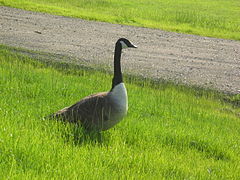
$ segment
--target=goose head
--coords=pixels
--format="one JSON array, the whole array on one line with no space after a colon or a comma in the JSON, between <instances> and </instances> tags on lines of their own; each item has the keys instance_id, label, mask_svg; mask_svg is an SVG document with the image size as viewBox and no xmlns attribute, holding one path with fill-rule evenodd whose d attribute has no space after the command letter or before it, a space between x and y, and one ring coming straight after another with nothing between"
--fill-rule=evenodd
<instances>
[{"instance_id":1,"label":"goose head","mask_svg":"<svg viewBox=\"0 0 240 180\"><path fill-rule=\"evenodd\" d=\"M114 58L114 74L112 82L112 87L111 92L115 86L123 82L122 74L121 69L121 65L120 60L121 62L121 57L122 49L129 48L137 48L137 46L133 45L130 41L125 38L122 38L118 39L115 45Z\"/></svg>"},{"instance_id":2,"label":"goose head","mask_svg":"<svg viewBox=\"0 0 240 180\"><path fill-rule=\"evenodd\" d=\"M119 40L115 43L121 45L122 50L123 49L128 48L137 48L137 46L136 46L129 41L128 39L124 38L119 38L121 39L117 39Z\"/></svg>"}]
</instances>

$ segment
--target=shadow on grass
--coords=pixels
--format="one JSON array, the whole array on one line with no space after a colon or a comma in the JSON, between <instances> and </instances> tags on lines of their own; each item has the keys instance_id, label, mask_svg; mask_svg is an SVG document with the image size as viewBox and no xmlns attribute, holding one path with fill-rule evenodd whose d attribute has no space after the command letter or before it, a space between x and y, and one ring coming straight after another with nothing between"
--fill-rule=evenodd
<instances>
[{"instance_id":1,"label":"shadow on grass","mask_svg":"<svg viewBox=\"0 0 240 180\"><path fill-rule=\"evenodd\" d=\"M107 68L103 65L97 64L93 65L83 60L75 59L71 57L64 55L59 55L51 53L47 53L19 48L2 45L0 47L15 53L19 56L20 60L22 56L26 56L35 59L33 60L28 59L28 63L32 63L36 66L50 67L55 69L65 74L71 74L80 76L90 74L93 72L100 72L108 74L112 74L112 71ZM194 94L197 97L202 97L202 96L216 99L220 99L223 103L227 103L231 105L236 108L240 108L240 95L229 92L221 92L217 90L210 87L203 87L196 85L191 85L178 82L171 80L167 80L159 78L156 79L142 76L140 75L125 74L125 78L127 82L137 85L141 87L147 86L156 89L163 90L169 88L175 88L181 92Z\"/></svg>"},{"instance_id":2,"label":"shadow on grass","mask_svg":"<svg viewBox=\"0 0 240 180\"><path fill-rule=\"evenodd\" d=\"M76 146L89 144L94 145L101 145L104 141L104 137L101 132L95 131L90 131L85 129L79 124L73 124L75 125L71 125L70 129L67 130L62 132L62 136L63 136L66 142L67 143L71 142Z\"/></svg>"},{"instance_id":3,"label":"shadow on grass","mask_svg":"<svg viewBox=\"0 0 240 180\"><path fill-rule=\"evenodd\" d=\"M51 114L52 115L46 115L46 116L42 118L42 120L46 120L49 122L53 122L57 123L58 131L59 132L61 137L63 138L66 143L72 143L72 144L77 146L78 145L94 144L99 145L103 143L106 139L103 138L102 132L97 131L93 130L88 130L84 128L81 124L82 123L71 123L60 118L55 117Z\"/></svg>"}]
</instances>

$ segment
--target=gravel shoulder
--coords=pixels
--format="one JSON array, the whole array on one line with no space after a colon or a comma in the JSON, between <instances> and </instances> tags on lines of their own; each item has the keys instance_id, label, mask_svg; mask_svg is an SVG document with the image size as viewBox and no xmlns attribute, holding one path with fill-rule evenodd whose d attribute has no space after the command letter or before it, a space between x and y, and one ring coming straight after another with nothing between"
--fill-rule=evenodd
<instances>
[{"instance_id":1,"label":"gravel shoulder","mask_svg":"<svg viewBox=\"0 0 240 180\"><path fill-rule=\"evenodd\" d=\"M221 91L235 94L239 93L240 87L240 42L238 41L220 39L175 33L152 29L90 21L27 11L18 9L0 6L0 44L17 47L64 56L70 58L65 61L73 59L80 63L104 65L112 69L114 45L116 41L119 37L126 37L139 47L136 49L127 50L123 53L122 64L124 73L128 73L156 79L164 79L202 87L211 88Z\"/></svg>"}]
</instances>

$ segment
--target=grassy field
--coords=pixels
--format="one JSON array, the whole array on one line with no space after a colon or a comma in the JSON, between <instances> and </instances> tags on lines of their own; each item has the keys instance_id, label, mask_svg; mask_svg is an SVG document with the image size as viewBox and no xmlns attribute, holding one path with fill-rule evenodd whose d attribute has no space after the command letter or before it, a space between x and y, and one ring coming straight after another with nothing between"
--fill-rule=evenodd
<instances>
[{"instance_id":1,"label":"grassy field","mask_svg":"<svg viewBox=\"0 0 240 180\"><path fill-rule=\"evenodd\" d=\"M103 21L114 23L132 25L146 27L157 28L169 31L173 31L207 36L231 39L240 40L240 0L183 0L179 1L177 0L124 0L120 1L116 0L39 0L0 0L0 5L9 6L28 10L44 12L60 15L83 18L85 19Z\"/></svg>"},{"instance_id":2,"label":"grassy field","mask_svg":"<svg viewBox=\"0 0 240 180\"><path fill-rule=\"evenodd\" d=\"M0 46L0 175L1 179L11 179L15 178L30 179L34 178L77 179L200 179L240 179L240 173L240 137L240 109L222 101L222 96L213 92L178 86L166 83L151 85L150 81L140 82L134 79L126 81L129 97L129 112L126 118L111 130L103 132L101 138L93 135L85 135L80 127L76 127L72 125L41 119L46 115L75 102L89 94L110 89L111 85L111 75L97 71L78 70L77 68L65 68L61 66L57 67L39 62L17 53L4 46Z\"/></svg>"}]
</instances>

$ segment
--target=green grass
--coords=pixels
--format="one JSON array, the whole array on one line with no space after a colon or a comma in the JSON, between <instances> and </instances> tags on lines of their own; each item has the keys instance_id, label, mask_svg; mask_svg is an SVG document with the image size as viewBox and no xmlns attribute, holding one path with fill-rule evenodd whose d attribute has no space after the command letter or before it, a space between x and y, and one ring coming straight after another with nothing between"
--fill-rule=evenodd
<instances>
[{"instance_id":1,"label":"green grass","mask_svg":"<svg viewBox=\"0 0 240 180\"><path fill-rule=\"evenodd\" d=\"M44 12L66 16L77 17L91 20L104 21L114 23L131 25L163 29L163 30L180 32L221 38L240 40L240 0L191 0L130 0L72 0L26 0L22 1L16 0L0 0L0 5L9 6L28 10Z\"/></svg>"},{"instance_id":2,"label":"green grass","mask_svg":"<svg viewBox=\"0 0 240 180\"><path fill-rule=\"evenodd\" d=\"M66 68L36 61L12 51L4 46L0 46L0 174L1 179L30 179L34 178L41 179L45 178L64 179L201 179L240 179L240 173L240 125L240 109L222 101L222 96L211 91L198 90L181 86L175 86L169 83L156 84L152 85L151 81L128 80L126 84L129 96L129 112L126 118L116 126L108 131L102 133L100 138L93 135L85 135L81 128L59 122L41 119L46 115L75 102L89 94L110 89L111 85L111 75L97 71L85 70L74 68ZM235 100L240 96L234 96Z\"/></svg>"}]
</instances>

